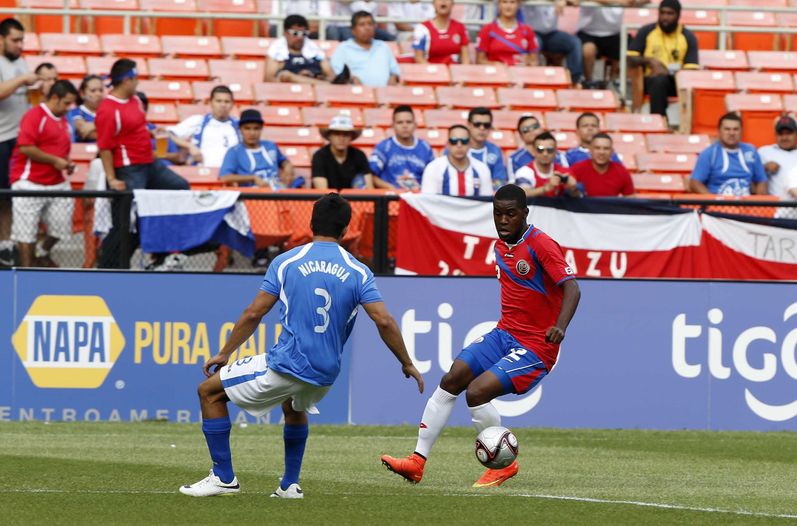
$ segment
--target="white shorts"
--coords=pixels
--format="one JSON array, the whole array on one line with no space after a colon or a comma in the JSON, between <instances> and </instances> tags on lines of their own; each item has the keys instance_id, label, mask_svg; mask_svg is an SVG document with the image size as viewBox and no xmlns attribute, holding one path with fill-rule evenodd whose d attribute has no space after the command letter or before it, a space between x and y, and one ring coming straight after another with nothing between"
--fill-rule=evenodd
<instances>
[{"instance_id":1,"label":"white shorts","mask_svg":"<svg viewBox=\"0 0 797 526\"><path fill-rule=\"evenodd\" d=\"M12 208L13 218L11 238L16 242L25 243L36 243L40 222L46 223L48 235L58 239L64 239L70 236L72 232L74 202L69 198L29 197L12 197ZM54 185L42 185L25 180L19 180L12 184L12 190L68 191L72 189L69 182L65 182Z\"/></svg>"},{"instance_id":2,"label":"white shorts","mask_svg":"<svg viewBox=\"0 0 797 526\"><path fill-rule=\"evenodd\" d=\"M264 415L287 400L292 398L292 406L295 411L304 411L314 415L319 413L315 406L326 394L331 386L316 386L268 369L265 354L254 356L230 362L220 370L220 377L226 394L234 404L256 417Z\"/></svg>"}]
</instances>

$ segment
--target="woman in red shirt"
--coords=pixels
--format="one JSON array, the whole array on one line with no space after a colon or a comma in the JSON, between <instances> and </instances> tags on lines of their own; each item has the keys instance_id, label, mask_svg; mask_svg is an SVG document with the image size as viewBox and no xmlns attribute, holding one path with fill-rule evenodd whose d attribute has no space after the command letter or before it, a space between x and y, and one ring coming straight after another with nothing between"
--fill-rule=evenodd
<instances>
[{"instance_id":1,"label":"woman in red shirt","mask_svg":"<svg viewBox=\"0 0 797 526\"><path fill-rule=\"evenodd\" d=\"M426 21L416 26L414 33L413 49L415 50L415 63L470 64L469 39L467 30L463 24L451 18L454 0L433 0L433 6L435 10L435 18Z\"/></svg>"},{"instance_id":2,"label":"woman in red shirt","mask_svg":"<svg viewBox=\"0 0 797 526\"><path fill-rule=\"evenodd\" d=\"M519 65L536 66L538 62L536 53L538 48L533 28L520 22L517 17L520 6L519 0L498 0L498 16L495 21L482 27L478 37L477 48L477 64L505 64L509 66Z\"/></svg>"}]
</instances>

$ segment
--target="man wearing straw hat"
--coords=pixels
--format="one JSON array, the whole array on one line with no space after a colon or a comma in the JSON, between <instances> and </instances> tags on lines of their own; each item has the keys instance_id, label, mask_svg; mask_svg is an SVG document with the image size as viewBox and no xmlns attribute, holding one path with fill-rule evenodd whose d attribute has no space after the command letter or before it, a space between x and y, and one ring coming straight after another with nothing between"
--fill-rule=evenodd
<instances>
[{"instance_id":1,"label":"man wearing straw hat","mask_svg":"<svg viewBox=\"0 0 797 526\"><path fill-rule=\"evenodd\" d=\"M365 153L350 144L361 135L362 130L354 127L351 116L340 114L331 119L329 126L320 129L320 133L329 143L315 152L312 159L312 187L320 190L356 188L361 189L373 189L372 173Z\"/></svg>"}]
</instances>

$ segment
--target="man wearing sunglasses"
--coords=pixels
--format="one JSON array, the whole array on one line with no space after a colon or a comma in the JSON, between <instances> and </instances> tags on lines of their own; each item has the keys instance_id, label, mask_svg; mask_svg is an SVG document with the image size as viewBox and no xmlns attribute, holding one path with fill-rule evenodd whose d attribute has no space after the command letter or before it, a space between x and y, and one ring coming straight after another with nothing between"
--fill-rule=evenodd
<instances>
[{"instance_id":1,"label":"man wearing sunglasses","mask_svg":"<svg viewBox=\"0 0 797 526\"><path fill-rule=\"evenodd\" d=\"M558 153L556 139L550 132L545 131L537 136L534 141L535 158L525 166L521 167L516 173L515 184L523 188L528 197L544 196L549 197L558 197L566 195L573 197L581 197L581 193L577 186L575 178L570 175L567 168L555 162L555 158Z\"/></svg>"},{"instance_id":2,"label":"man wearing sunglasses","mask_svg":"<svg viewBox=\"0 0 797 526\"><path fill-rule=\"evenodd\" d=\"M491 196L493 192L490 170L484 163L469 156L469 144L472 138L468 128L462 125L454 125L448 129L448 145L444 154L427 165L423 174L421 188L421 193L437 194L457 196Z\"/></svg>"},{"instance_id":3,"label":"man wearing sunglasses","mask_svg":"<svg viewBox=\"0 0 797 526\"><path fill-rule=\"evenodd\" d=\"M332 69L323 52L309 37L309 23L302 15L289 15L283 22L284 35L270 45L267 54L265 81L272 82L305 83L313 84L330 82L334 77Z\"/></svg>"},{"instance_id":4,"label":"man wearing sunglasses","mask_svg":"<svg viewBox=\"0 0 797 526\"><path fill-rule=\"evenodd\" d=\"M507 175L501 148L487 140L492 128L493 117L490 109L483 107L475 107L468 114L468 127L471 137L469 156L474 159L487 165L490 171L493 187L497 188L507 183Z\"/></svg>"},{"instance_id":5,"label":"man wearing sunglasses","mask_svg":"<svg viewBox=\"0 0 797 526\"><path fill-rule=\"evenodd\" d=\"M538 136L544 132L538 119L532 115L528 114L524 114L518 119L517 130L523 142L524 146L512 153L508 159L509 181L514 182L518 170L532 162L535 158L535 141ZM556 151L554 162L565 167L569 166L563 153Z\"/></svg>"}]
</instances>

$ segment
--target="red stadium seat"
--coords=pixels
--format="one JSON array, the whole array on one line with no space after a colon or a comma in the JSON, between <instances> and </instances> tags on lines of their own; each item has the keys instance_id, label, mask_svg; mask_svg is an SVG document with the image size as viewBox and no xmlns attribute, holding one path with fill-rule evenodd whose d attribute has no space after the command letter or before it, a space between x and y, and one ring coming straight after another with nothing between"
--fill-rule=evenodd
<instances>
[{"instance_id":1,"label":"red stadium seat","mask_svg":"<svg viewBox=\"0 0 797 526\"><path fill-rule=\"evenodd\" d=\"M648 151L652 152L673 153L699 153L711 145L711 140L709 136L704 134L698 135L670 134L652 134L647 136Z\"/></svg>"},{"instance_id":2,"label":"red stadium seat","mask_svg":"<svg viewBox=\"0 0 797 526\"><path fill-rule=\"evenodd\" d=\"M696 133L715 133L718 121L725 112L724 95L737 91L733 73L729 71L711 71L681 70L676 75L676 82L678 87L680 104L682 109L682 116L681 131Z\"/></svg>"},{"instance_id":3,"label":"red stadium seat","mask_svg":"<svg viewBox=\"0 0 797 526\"><path fill-rule=\"evenodd\" d=\"M666 121L663 116L655 114L648 115L644 114L616 113L607 113L605 117L604 128L611 131L622 132L659 133L664 133L669 131Z\"/></svg>"},{"instance_id":4,"label":"red stadium seat","mask_svg":"<svg viewBox=\"0 0 797 526\"><path fill-rule=\"evenodd\" d=\"M263 59L266 55L267 51L273 40L269 38L251 37L223 36L220 39L223 53L227 56L239 59Z\"/></svg>"},{"instance_id":5,"label":"red stadium seat","mask_svg":"<svg viewBox=\"0 0 797 526\"><path fill-rule=\"evenodd\" d=\"M51 53L59 55L79 55L83 56L92 55L101 55L102 53L98 37L92 34L74 34L52 33L40 33L39 38L41 50L46 53Z\"/></svg>"},{"instance_id":6,"label":"red stadium seat","mask_svg":"<svg viewBox=\"0 0 797 526\"><path fill-rule=\"evenodd\" d=\"M197 59L160 59L152 58L148 60L149 71L151 76L167 80L171 79L182 80L206 80L209 76L209 69L206 61Z\"/></svg>"},{"instance_id":7,"label":"red stadium seat","mask_svg":"<svg viewBox=\"0 0 797 526\"><path fill-rule=\"evenodd\" d=\"M784 111L783 101L779 93L771 94L726 94L726 103L728 111L740 113L742 117L743 129L742 140L760 146L767 144L771 144L775 142L774 122Z\"/></svg>"},{"instance_id":8,"label":"red stadium seat","mask_svg":"<svg viewBox=\"0 0 797 526\"><path fill-rule=\"evenodd\" d=\"M63 33L63 17L59 15L33 15L33 27L26 28L39 33L46 32ZM63 9L65 4L64 0L17 0L18 7L53 9ZM72 17L70 23L70 31L77 32L77 17ZM78 0L69 0L69 7L72 9L78 9Z\"/></svg>"},{"instance_id":9,"label":"red stadium seat","mask_svg":"<svg viewBox=\"0 0 797 526\"><path fill-rule=\"evenodd\" d=\"M505 151L513 151L518 148L518 143L513 132L505 130L492 129L487 140L498 146Z\"/></svg>"},{"instance_id":10,"label":"red stadium seat","mask_svg":"<svg viewBox=\"0 0 797 526\"><path fill-rule=\"evenodd\" d=\"M794 88L793 80L791 76L785 73L736 72L736 81L737 89L752 93L793 92Z\"/></svg>"},{"instance_id":11,"label":"red stadium seat","mask_svg":"<svg viewBox=\"0 0 797 526\"><path fill-rule=\"evenodd\" d=\"M214 19L211 24L207 26L208 34L212 34L218 36L255 36L256 24L254 21L245 19ZM253 14L257 13L257 8L254 0L198 0L199 10L203 12L220 13L236 13Z\"/></svg>"},{"instance_id":12,"label":"red stadium seat","mask_svg":"<svg viewBox=\"0 0 797 526\"><path fill-rule=\"evenodd\" d=\"M777 41L775 29L777 28L777 24L774 12L748 11L730 11L726 13L728 25L733 26L744 26L768 28L772 28L773 31L765 33L744 33L736 32L731 35L732 44L732 48L746 51L757 50L761 50L765 51L774 50ZM755 6L761 5L757 1Z\"/></svg>"},{"instance_id":13,"label":"red stadium seat","mask_svg":"<svg viewBox=\"0 0 797 526\"><path fill-rule=\"evenodd\" d=\"M752 68L760 71L781 72L797 73L797 53L793 52L771 51L750 51L748 54L748 59Z\"/></svg>"},{"instance_id":14,"label":"red stadium seat","mask_svg":"<svg viewBox=\"0 0 797 526\"><path fill-rule=\"evenodd\" d=\"M239 83L235 82L227 85L233 93L234 101L239 104L251 105L255 102L255 98L253 84L246 82ZM196 81L192 83L195 99L201 101L209 101L210 94L213 89L222 83L218 81Z\"/></svg>"},{"instance_id":15,"label":"red stadium seat","mask_svg":"<svg viewBox=\"0 0 797 526\"><path fill-rule=\"evenodd\" d=\"M441 106L446 106L452 108L472 108L476 107L499 108L500 106L497 100L495 92L492 88L468 87L437 87L436 89L438 100Z\"/></svg>"},{"instance_id":16,"label":"red stadium seat","mask_svg":"<svg viewBox=\"0 0 797 526\"><path fill-rule=\"evenodd\" d=\"M542 111L552 110L558 108L557 98L554 90L546 89L497 88L498 103L509 110Z\"/></svg>"},{"instance_id":17,"label":"red stadium seat","mask_svg":"<svg viewBox=\"0 0 797 526\"><path fill-rule=\"evenodd\" d=\"M571 131L576 130L576 120L582 114L580 112L554 111L545 112L545 121L547 129L559 131ZM597 113L602 122L603 121L603 117L601 113Z\"/></svg>"},{"instance_id":18,"label":"red stadium seat","mask_svg":"<svg viewBox=\"0 0 797 526\"><path fill-rule=\"evenodd\" d=\"M744 51L725 51L710 49L700 49L699 54L700 65L705 69L735 71L746 71L750 69L750 65L747 58L747 53Z\"/></svg>"},{"instance_id":19,"label":"red stadium seat","mask_svg":"<svg viewBox=\"0 0 797 526\"><path fill-rule=\"evenodd\" d=\"M647 144L646 135L642 133L631 133L613 132L609 134L612 137L615 150L633 154L647 151Z\"/></svg>"},{"instance_id":20,"label":"red stadium seat","mask_svg":"<svg viewBox=\"0 0 797 526\"><path fill-rule=\"evenodd\" d=\"M641 153L636 156L639 170L643 172L670 173L691 173L696 162L697 154L681 154L659 153Z\"/></svg>"},{"instance_id":21,"label":"red stadium seat","mask_svg":"<svg viewBox=\"0 0 797 526\"><path fill-rule=\"evenodd\" d=\"M388 106L409 105L414 108L433 108L437 106L437 100L435 92L433 88L429 86L389 86L376 88L376 100L378 104Z\"/></svg>"},{"instance_id":22,"label":"red stadium seat","mask_svg":"<svg viewBox=\"0 0 797 526\"><path fill-rule=\"evenodd\" d=\"M644 8L629 8L624 10L624 23L627 25L637 25L642 26L656 22L658 18L658 14L656 9ZM635 34L637 29L630 30Z\"/></svg>"},{"instance_id":23,"label":"red stadium seat","mask_svg":"<svg viewBox=\"0 0 797 526\"><path fill-rule=\"evenodd\" d=\"M74 162L89 162L96 158L98 154L98 148L96 143L72 143L70 151L70 159Z\"/></svg>"},{"instance_id":24,"label":"red stadium seat","mask_svg":"<svg viewBox=\"0 0 797 526\"><path fill-rule=\"evenodd\" d=\"M552 133L557 141L557 148L563 151L571 149L577 147L579 144L579 140L577 136L574 132L570 131L557 131Z\"/></svg>"},{"instance_id":25,"label":"red stadium seat","mask_svg":"<svg viewBox=\"0 0 797 526\"><path fill-rule=\"evenodd\" d=\"M307 106L314 105L316 100L314 91L312 85L306 84L264 83L255 84L255 96L257 101L267 102L270 104L290 104L296 106Z\"/></svg>"},{"instance_id":26,"label":"red stadium seat","mask_svg":"<svg viewBox=\"0 0 797 526\"><path fill-rule=\"evenodd\" d=\"M512 82L520 87L533 88L569 88L572 84L569 71L561 67L553 67L549 66L539 67L515 66L509 68L509 76Z\"/></svg>"},{"instance_id":27,"label":"red stadium seat","mask_svg":"<svg viewBox=\"0 0 797 526\"><path fill-rule=\"evenodd\" d=\"M262 115L266 126L303 126L303 118L300 108L289 106L264 106L258 108Z\"/></svg>"},{"instance_id":28,"label":"red stadium seat","mask_svg":"<svg viewBox=\"0 0 797 526\"><path fill-rule=\"evenodd\" d=\"M719 13L717 11L695 10L685 9L681 13L680 23L688 27L697 26L718 26L720 23ZM698 47L701 51L700 60L702 64L702 50L713 50L717 48L718 40L718 33L705 31L693 31L698 41ZM713 0L715 1L703 0L700 5L725 5L725 0Z\"/></svg>"},{"instance_id":29,"label":"red stadium seat","mask_svg":"<svg viewBox=\"0 0 797 526\"><path fill-rule=\"evenodd\" d=\"M142 31L152 34L163 35L196 35L198 30L198 24L197 20L190 18L155 18L142 20ZM139 4L142 11L168 12L185 13L193 13L198 11L196 0L139 0Z\"/></svg>"},{"instance_id":30,"label":"red stadium seat","mask_svg":"<svg viewBox=\"0 0 797 526\"><path fill-rule=\"evenodd\" d=\"M108 75L114 62L119 59L117 57L102 56L104 57L86 57L86 64L88 74L104 75ZM149 76L149 71L146 59L140 59L136 61L136 68L139 79L147 79Z\"/></svg>"},{"instance_id":31,"label":"red stadium seat","mask_svg":"<svg viewBox=\"0 0 797 526\"><path fill-rule=\"evenodd\" d=\"M607 90L589 90L563 89L557 91L558 104L560 108L572 111L613 111L619 108L619 103L613 91Z\"/></svg>"},{"instance_id":32,"label":"red stadium seat","mask_svg":"<svg viewBox=\"0 0 797 526\"><path fill-rule=\"evenodd\" d=\"M223 186L219 178L219 169L197 166L186 166L172 165L169 168L182 177L187 180L193 189L216 188Z\"/></svg>"},{"instance_id":33,"label":"red stadium seat","mask_svg":"<svg viewBox=\"0 0 797 526\"><path fill-rule=\"evenodd\" d=\"M687 191L685 186L683 174L645 173L632 174L632 179L637 193L682 193Z\"/></svg>"},{"instance_id":34,"label":"red stadium seat","mask_svg":"<svg viewBox=\"0 0 797 526\"><path fill-rule=\"evenodd\" d=\"M175 104L169 103L151 103L148 108L147 117L148 121L158 124L173 124L179 121L178 115Z\"/></svg>"},{"instance_id":35,"label":"red stadium seat","mask_svg":"<svg viewBox=\"0 0 797 526\"><path fill-rule=\"evenodd\" d=\"M88 18L88 26L84 29L88 32L99 35L115 33L122 33L124 30L124 19L120 14L119 16L93 16ZM140 8L137 0L79 0L79 6L84 9L95 10L130 11L136 11Z\"/></svg>"},{"instance_id":36,"label":"red stadium seat","mask_svg":"<svg viewBox=\"0 0 797 526\"><path fill-rule=\"evenodd\" d=\"M204 115L210 111L210 106L206 104L177 104L176 109L178 122L181 122L194 115Z\"/></svg>"},{"instance_id":37,"label":"red stadium seat","mask_svg":"<svg viewBox=\"0 0 797 526\"><path fill-rule=\"evenodd\" d=\"M392 128L393 124L393 108L364 108L363 113L364 125L368 127ZM420 110L415 110L414 115L416 127L426 127L424 112Z\"/></svg>"},{"instance_id":38,"label":"red stadium seat","mask_svg":"<svg viewBox=\"0 0 797 526\"><path fill-rule=\"evenodd\" d=\"M224 83L230 82L245 83L249 83L253 84L264 81L265 75L265 62L262 60L231 60L227 59L219 60L209 60L210 77L217 79Z\"/></svg>"},{"instance_id":39,"label":"red stadium seat","mask_svg":"<svg viewBox=\"0 0 797 526\"><path fill-rule=\"evenodd\" d=\"M485 65L476 64L466 65L454 64L449 67L452 83L468 86L507 86L511 83L509 73L506 66L493 64Z\"/></svg>"},{"instance_id":40,"label":"red stadium seat","mask_svg":"<svg viewBox=\"0 0 797 526\"><path fill-rule=\"evenodd\" d=\"M448 134L447 130L443 129L434 129L424 128L417 130L416 135L417 137L426 141L434 148L444 148L447 146Z\"/></svg>"},{"instance_id":41,"label":"red stadium seat","mask_svg":"<svg viewBox=\"0 0 797 526\"><path fill-rule=\"evenodd\" d=\"M793 12L776 13L776 19L779 27L790 29L797 29L797 11L791 11ZM783 47L787 49L793 50L797 49L797 34L784 34L782 35L783 39ZM792 3L793 8L796 5Z\"/></svg>"},{"instance_id":42,"label":"red stadium seat","mask_svg":"<svg viewBox=\"0 0 797 526\"><path fill-rule=\"evenodd\" d=\"M789 95L783 95L783 99L784 105L787 108L797 108L797 95L793 94ZM797 83L797 78L795 78L795 82Z\"/></svg>"},{"instance_id":43,"label":"red stadium seat","mask_svg":"<svg viewBox=\"0 0 797 526\"><path fill-rule=\"evenodd\" d=\"M332 118L338 115L345 115L350 116L355 127L363 127L363 118L362 113L358 108L322 107L306 107L302 108L303 122L304 126L314 126L323 127L328 125Z\"/></svg>"},{"instance_id":44,"label":"red stadium seat","mask_svg":"<svg viewBox=\"0 0 797 526\"><path fill-rule=\"evenodd\" d=\"M318 46L324 53L327 59L331 57L337 47L341 43L337 41L323 40L319 40L315 42Z\"/></svg>"},{"instance_id":45,"label":"red stadium seat","mask_svg":"<svg viewBox=\"0 0 797 526\"><path fill-rule=\"evenodd\" d=\"M497 110L493 112L493 128L495 129L515 131L517 128L517 123L521 116L525 116L532 115L538 119L542 128L545 128L545 120L542 112L528 111Z\"/></svg>"},{"instance_id":46,"label":"red stadium seat","mask_svg":"<svg viewBox=\"0 0 797 526\"><path fill-rule=\"evenodd\" d=\"M424 85L447 86L451 85L451 78L449 69L446 65L438 64L419 64L401 63L399 66L401 72L400 77L403 84L410 85Z\"/></svg>"},{"instance_id":47,"label":"red stadium seat","mask_svg":"<svg viewBox=\"0 0 797 526\"><path fill-rule=\"evenodd\" d=\"M23 53L27 55L37 55L41 53L41 46L38 34L31 32L24 32ZM16 5L15 3L12 5Z\"/></svg>"},{"instance_id":48,"label":"red stadium seat","mask_svg":"<svg viewBox=\"0 0 797 526\"><path fill-rule=\"evenodd\" d=\"M194 98L193 90L189 82L185 81L169 81L143 80L139 82L138 90L144 92L152 103L161 103L192 102Z\"/></svg>"},{"instance_id":49,"label":"red stadium seat","mask_svg":"<svg viewBox=\"0 0 797 526\"><path fill-rule=\"evenodd\" d=\"M425 110L424 115L427 128L435 128L446 129L453 125L458 124L467 125L468 111L464 110Z\"/></svg>"},{"instance_id":50,"label":"red stadium seat","mask_svg":"<svg viewBox=\"0 0 797 526\"><path fill-rule=\"evenodd\" d=\"M363 107L370 107L376 105L376 94L374 88L358 85L345 85L319 84L315 86L316 100L322 104L336 106Z\"/></svg>"},{"instance_id":51,"label":"red stadium seat","mask_svg":"<svg viewBox=\"0 0 797 526\"><path fill-rule=\"evenodd\" d=\"M222 57L221 45L217 37L170 36L162 36L161 41L164 54L176 57L220 58Z\"/></svg>"},{"instance_id":52,"label":"red stadium seat","mask_svg":"<svg viewBox=\"0 0 797 526\"><path fill-rule=\"evenodd\" d=\"M269 126L264 128L262 135L263 138L274 142L281 147L294 146L299 146L318 147L324 142L317 128L313 127L287 127Z\"/></svg>"},{"instance_id":53,"label":"red stadium seat","mask_svg":"<svg viewBox=\"0 0 797 526\"><path fill-rule=\"evenodd\" d=\"M86 63L84 57L74 56L53 56L40 55L36 56L25 56L25 61L32 72L37 66L44 62L50 62L55 66L58 73L61 78L74 78L79 79L86 75L87 71Z\"/></svg>"},{"instance_id":54,"label":"red stadium seat","mask_svg":"<svg viewBox=\"0 0 797 526\"><path fill-rule=\"evenodd\" d=\"M386 133L384 129L380 128L365 128L362 133L352 144L360 148L365 147L372 147L374 146L386 138Z\"/></svg>"},{"instance_id":55,"label":"red stadium seat","mask_svg":"<svg viewBox=\"0 0 797 526\"><path fill-rule=\"evenodd\" d=\"M307 147L295 146L288 146L281 149L282 153L286 156L295 167L306 168L311 166L311 157Z\"/></svg>"},{"instance_id":56,"label":"red stadium seat","mask_svg":"<svg viewBox=\"0 0 797 526\"><path fill-rule=\"evenodd\" d=\"M100 42L103 53L118 56L145 56L158 57L163 54L160 37L151 35L134 35L112 34L107 34L100 37Z\"/></svg>"},{"instance_id":57,"label":"red stadium seat","mask_svg":"<svg viewBox=\"0 0 797 526\"><path fill-rule=\"evenodd\" d=\"M638 171L638 168L635 153L621 150L616 150L616 153L621 162L629 172L633 173Z\"/></svg>"}]
</instances>

